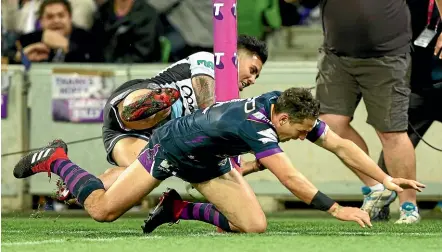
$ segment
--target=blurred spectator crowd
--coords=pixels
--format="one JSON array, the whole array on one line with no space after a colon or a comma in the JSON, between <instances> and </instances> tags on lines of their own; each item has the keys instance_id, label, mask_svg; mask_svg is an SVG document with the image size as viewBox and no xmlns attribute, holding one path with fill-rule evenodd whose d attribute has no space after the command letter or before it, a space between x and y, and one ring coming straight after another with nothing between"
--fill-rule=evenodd
<instances>
[{"instance_id":1,"label":"blurred spectator crowd","mask_svg":"<svg viewBox=\"0 0 442 252\"><path fill-rule=\"evenodd\" d=\"M2 52L2 56L8 58L10 64L28 62L83 62L128 63L174 62L198 51L213 51L212 0L2 0ZM238 4L238 32L265 39L266 35L283 26L309 24L317 20L317 7L319 0L303 1L303 5L298 3L288 4L281 0L240 0Z\"/></svg>"}]
</instances>

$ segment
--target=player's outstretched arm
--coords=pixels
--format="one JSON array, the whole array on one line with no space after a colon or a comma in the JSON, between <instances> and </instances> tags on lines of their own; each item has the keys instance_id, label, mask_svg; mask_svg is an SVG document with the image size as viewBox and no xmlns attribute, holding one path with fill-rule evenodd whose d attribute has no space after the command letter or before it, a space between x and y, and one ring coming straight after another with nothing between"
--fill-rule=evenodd
<instances>
[{"instance_id":1,"label":"player's outstretched arm","mask_svg":"<svg viewBox=\"0 0 442 252\"><path fill-rule=\"evenodd\" d=\"M336 155L346 164L353 169L361 172L383 184L388 189L400 192L404 189L412 188L419 191L426 186L416 181L399 178L392 178L382 171L382 170L372 159L355 144L351 141L340 137L330 129L328 129L324 137L315 143L332 152Z\"/></svg>"},{"instance_id":2,"label":"player's outstretched arm","mask_svg":"<svg viewBox=\"0 0 442 252\"><path fill-rule=\"evenodd\" d=\"M365 227L365 225L372 227L368 213L358 208L346 207L342 207L317 189L305 176L295 169L285 153L281 152L273 155L262 158L259 161L273 173L285 187L291 191L298 198L317 209L328 212L338 219L346 221L353 221L358 222L361 227Z\"/></svg>"},{"instance_id":3,"label":"player's outstretched arm","mask_svg":"<svg viewBox=\"0 0 442 252\"><path fill-rule=\"evenodd\" d=\"M197 103L199 109L203 109L208 107L215 103L215 80L211 76L205 75L197 75L199 76L192 77L191 82L192 80L192 85L195 92L195 95Z\"/></svg>"}]
</instances>

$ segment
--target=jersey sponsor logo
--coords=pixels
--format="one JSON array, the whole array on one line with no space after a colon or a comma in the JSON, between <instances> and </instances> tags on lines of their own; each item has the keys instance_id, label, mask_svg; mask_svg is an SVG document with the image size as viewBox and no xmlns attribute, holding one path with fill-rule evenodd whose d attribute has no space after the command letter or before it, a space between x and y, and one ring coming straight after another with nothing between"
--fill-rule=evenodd
<instances>
[{"instance_id":1,"label":"jersey sponsor logo","mask_svg":"<svg viewBox=\"0 0 442 252\"><path fill-rule=\"evenodd\" d=\"M269 129L264 130L257 132L260 135L264 137L257 139L260 141L264 144L271 142L278 142L277 136L275 131L274 130L269 128Z\"/></svg>"},{"instance_id":2,"label":"jersey sponsor logo","mask_svg":"<svg viewBox=\"0 0 442 252\"><path fill-rule=\"evenodd\" d=\"M190 78L189 80L179 81L176 84L179 88L182 100L183 100L184 114L185 115L191 114L192 113L198 108L197 106L195 94L192 85L191 87L191 83Z\"/></svg>"},{"instance_id":3,"label":"jersey sponsor logo","mask_svg":"<svg viewBox=\"0 0 442 252\"><path fill-rule=\"evenodd\" d=\"M189 109L190 113L193 113L195 110L195 102L193 96L192 98L193 92L193 88L190 87L186 85L184 85L180 87L180 88L183 93L183 98L185 99Z\"/></svg>"},{"instance_id":4,"label":"jersey sponsor logo","mask_svg":"<svg viewBox=\"0 0 442 252\"><path fill-rule=\"evenodd\" d=\"M202 60L197 60L197 65L202 65L213 70L214 70L214 63L212 61Z\"/></svg>"}]
</instances>

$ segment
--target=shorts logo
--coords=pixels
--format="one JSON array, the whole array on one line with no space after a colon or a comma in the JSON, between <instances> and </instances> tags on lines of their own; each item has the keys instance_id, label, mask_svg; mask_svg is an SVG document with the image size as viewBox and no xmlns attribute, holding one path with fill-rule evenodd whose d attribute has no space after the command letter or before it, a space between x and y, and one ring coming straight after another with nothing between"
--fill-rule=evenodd
<instances>
[{"instance_id":1,"label":"shorts logo","mask_svg":"<svg viewBox=\"0 0 442 252\"><path fill-rule=\"evenodd\" d=\"M219 20L223 20L223 15L220 9L224 6L224 3L214 3L213 6L213 14L215 18L215 19Z\"/></svg>"},{"instance_id":2,"label":"shorts logo","mask_svg":"<svg viewBox=\"0 0 442 252\"><path fill-rule=\"evenodd\" d=\"M163 160L158 167L158 169L163 171L167 173L171 172L170 171L170 169L171 165L169 164L167 160Z\"/></svg>"},{"instance_id":3,"label":"shorts logo","mask_svg":"<svg viewBox=\"0 0 442 252\"><path fill-rule=\"evenodd\" d=\"M227 161L227 158L226 158L222 160L218 163L218 166L222 166L226 165Z\"/></svg>"}]
</instances>

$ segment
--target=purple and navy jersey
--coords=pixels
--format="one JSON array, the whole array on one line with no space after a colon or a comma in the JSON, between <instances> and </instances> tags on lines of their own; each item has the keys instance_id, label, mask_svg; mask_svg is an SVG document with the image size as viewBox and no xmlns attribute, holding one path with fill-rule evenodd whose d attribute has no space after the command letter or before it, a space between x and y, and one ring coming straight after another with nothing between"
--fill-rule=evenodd
<instances>
[{"instance_id":1,"label":"purple and navy jersey","mask_svg":"<svg viewBox=\"0 0 442 252\"><path fill-rule=\"evenodd\" d=\"M278 153L283 152L279 145L279 139L276 133L275 128L270 119L271 105L275 103L281 92L277 91L273 91L259 96L246 99L239 99L217 103L203 110L198 110L193 114L170 121L153 132L159 136L160 144L164 149L171 161L191 163L210 163L219 162L227 157L232 157L247 153L252 153L259 159ZM314 142L320 138L324 133L326 129L326 125L322 121L318 120L315 125L314 129L308 134L307 139Z\"/></svg>"}]
</instances>

